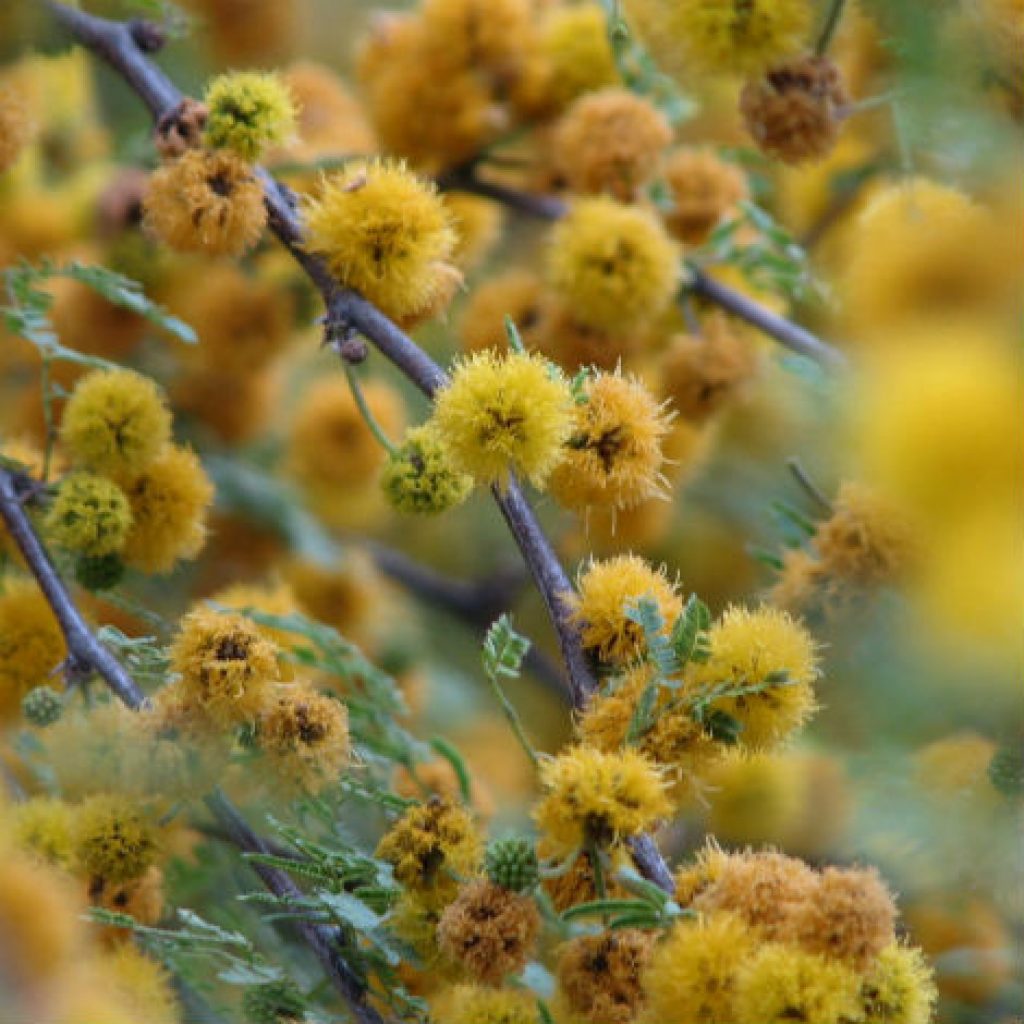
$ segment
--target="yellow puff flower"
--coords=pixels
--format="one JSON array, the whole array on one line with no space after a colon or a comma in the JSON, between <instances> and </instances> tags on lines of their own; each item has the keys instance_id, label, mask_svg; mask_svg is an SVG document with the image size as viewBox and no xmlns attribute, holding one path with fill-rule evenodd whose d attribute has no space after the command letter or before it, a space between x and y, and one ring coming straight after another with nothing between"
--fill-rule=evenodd
<instances>
[{"instance_id":1,"label":"yellow puff flower","mask_svg":"<svg viewBox=\"0 0 1024 1024\"><path fill-rule=\"evenodd\" d=\"M444 1021L448 1024L537 1024L537 997L531 992L519 989L503 989L471 984L461 984L446 990L430 1001L435 1019Z\"/></svg>"},{"instance_id":2,"label":"yellow puff flower","mask_svg":"<svg viewBox=\"0 0 1024 1024\"><path fill-rule=\"evenodd\" d=\"M457 236L450 261L462 272L467 273L478 268L489 255L500 238L502 226L503 208L496 202L466 193L447 192L443 198Z\"/></svg>"},{"instance_id":3,"label":"yellow puff flower","mask_svg":"<svg viewBox=\"0 0 1024 1024\"><path fill-rule=\"evenodd\" d=\"M21 699L28 690L47 681L67 656L63 634L45 598L34 581L23 578L8 577L2 581L3 588L0 592L0 721L8 721L18 714Z\"/></svg>"},{"instance_id":4,"label":"yellow puff flower","mask_svg":"<svg viewBox=\"0 0 1024 1024\"><path fill-rule=\"evenodd\" d=\"M123 546L132 523L131 507L123 491L112 480L89 473L76 473L64 478L45 518L45 529L50 538L65 549L87 556L94 557L117 554Z\"/></svg>"},{"instance_id":5,"label":"yellow puff flower","mask_svg":"<svg viewBox=\"0 0 1024 1024\"><path fill-rule=\"evenodd\" d=\"M756 945L754 936L740 919L726 912L677 922L664 940L656 948L643 979L649 1019L660 1024L688 1024L698 1020L705 1024L735 1024L733 1000L737 976L745 959L750 956Z\"/></svg>"},{"instance_id":6,"label":"yellow puff flower","mask_svg":"<svg viewBox=\"0 0 1024 1024\"><path fill-rule=\"evenodd\" d=\"M568 305L574 317L582 324L610 332L626 331L656 319L670 305L679 283L679 249L652 212L604 198L578 200L550 234L546 260L548 286Z\"/></svg>"},{"instance_id":7,"label":"yellow puff flower","mask_svg":"<svg viewBox=\"0 0 1024 1024\"><path fill-rule=\"evenodd\" d=\"M5 87L0 89L0 175L12 168L36 131L29 108L20 92L13 88Z\"/></svg>"},{"instance_id":8,"label":"yellow puff flower","mask_svg":"<svg viewBox=\"0 0 1024 1024\"><path fill-rule=\"evenodd\" d=\"M267 217L262 186L247 163L228 150L208 151L190 148L181 156L152 173L143 202L145 227L158 239L176 251L221 256L240 256L256 245L266 225Z\"/></svg>"},{"instance_id":9,"label":"yellow puff flower","mask_svg":"<svg viewBox=\"0 0 1024 1024\"><path fill-rule=\"evenodd\" d=\"M261 711L257 723L257 743L275 776L278 789L287 794L306 793L316 794L337 783L341 771L348 764L351 755L347 710L341 702L304 685L281 687Z\"/></svg>"},{"instance_id":10,"label":"yellow puff flower","mask_svg":"<svg viewBox=\"0 0 1024 1024\"><path fill-rule=\"evenodd\" d=\"M170 438L171 416L154 381L130 370L98 370L90 373L78 382L64 410L61 426L61 439L73 459L100 473L115 475L135 474L143 470L155 460Z\"/></svg>"},{"instance_id":11,"label":"yellow puff flower","mask_svg":"<svg viewBox=\"0 0 1024 1024\"><path fill-rule=\"evenodd\" d=\"M798 51L805 43L815 17L815 10L809 0L624 0L624 11L645 44L665 70L680 76L691 75L695 72L753 74L763 71L767 66Z\"/></svg>"},{"instance_id":12,"label":"yellow puff flower","mask_svg":"<svg viewBox=\"0 0 1024 1024\"><path fill-rule=\"evenodd\" d=\"M482 865L484 849L479 831L470 814L464 808L433 796L426 803L410 807L400 819L394 823L378 844L376 856L392 864L396 879L409 889L426 907L437 909L450 903L458 893L459 877L466 878L476 875Z\"/></svg>"},{"instance_id":13,"label":"yellow puff flower","mask_svg":"<svg viewBox=\"0 0 1024 1024\"><path fill-rule=\"evenodd\" d=\"M693 681L696 686L711 689L723 684L734 687L765 686L760 692L720 698L713 702L713 710L722 711L740 723L739 743L747 749L760 750L778 745L804 724L816 708L813 687L818 671L815 642L808 632L786 612L765 605L753 611L735 606L728 609L710 631L711 654L707 662L693 666Z\"/></svg>"},{"instance_id":14,"label":"yellow puff flower","mask_svg":"<svg viewBox=\"0 0 1024 1024\"><path fill-rule=\"evenodd\" d=\"M573 617L580 627L583 646L605 663L622 666L640 658L647 648L642 628L626 615L631 606L646 596L654 600L664 621L666 636L684 608L678 590L678 586L669 580L663 567L657 571L636 555L622 555L601 561L591 561L578 578L578 596L573 598Z\"/></svg>"},{"instance_id":15,"label":"yellow puff flower","mask_svg":"<svg viewBox=\"0 0 1024 1024\"><path fill-rule=\"evenodd\" d=\"M435 432L428 426L409 430L400 448L390 456L381 476L381 485L391 505L399 511L407 514L436 515L463 502L469 495L473 482L470 476L455 471L449 463L446 451Z\"/></svg>"},{"instance_id":16,"label":"yellow puff flower","mask_svg":"<svg viewBox=\"0 0 1024 1024\"><path fill-rule=\"evenodd\" d=\"M538 487L543 486L560 459L572 426L573 400L569 384L561 374L539 356L513 352L501 357L485 350L457 364L450 382L436 395L432 425L457 470L471 475L480 485L506 484L510 472L520 473Z\"/></svg>"},{"instance_id":17,"label":"yellow puff flower","mask_svg":"<svg viewBox=\"0 0 1024 1024\"><path fill-rule=\"evenodd\" d=\"M512 77L516 74L532 42L532 0L423 0L421 14L426 46L438 68L446 64L452 69L473 69L483 75Z\"/></svg>"},{"instance_id":18,"label":"yellow puff flower","mask_svg":"<svg viewBox=\"0 0 1024 1024\"><path fill-rule=\"evenodd\" d=\"M617 84L619 77L608 36L606 15L598 3L581 3L570 6L556 7L545 13L540 28L539 51L548 66L548 79L547 88L556 106L564 107L580 95Z\"/></svg>"},{"instance_id":19,"label":"yellow puff flower","mask_svg":"<svg viewBox=\"0 0 1024 1024\"><path fill-rule=\"evenodd\" d=\"M658 702L651 728L636 742L636 749L664 771L670 797L679 804L702 792L705 778L724 754L723 745L706 733L684 705L669 707L670 694L664 690ZM641 668L630 673L609 691L592 697L576 726L583 742L605 752L613 752L623 747L639 700L650 679L649 669Z\"/></svg>"},{"instance_id":20,"label":"yellow puff flower","mask_svg":"<svg viewBox=\"0 0 1024 1024\"><path fill-rule=\"evenodd\" d=\"M156 831L140 812L135 804L120 796L102 794L87 799L78 809L74 817L73 840L75 857L78 868L90 878L98 878L108 882L117 883L141 877L153 862L158 850Z\"/></svg>"},{"instance_id":21,"label":"yellow puff flower","mask_svg":"<svg viewBox=\"0 0 1024 1024\"><path fill-rule=\"evenodd\" d=\"M812 1021L816 1024L841 1024L845 1020L856 1019L860 981L858 975L843 965L790 946L768 944L760 948L744 967L738 980L735 1002L735 1016L730 1024L782 1024L796 1020Z\"/></svg>"},{"instance_id":22,"label":"yellow puff flower","mask_svg":"<svg viewBox=\"0 0 1024 1024\"><path fill-rule=\"evenodd\" d=\"M269 146L286 142L294 130L296 116L293 101L284 82L277 74L246 71L225 73L213 79L203 98L208 110L203 139L210 148L228 148L247 161L257 161Z\"/></svg>"},{"instance_id":23,"label":"yellow puff flower","mask_svg":"<svg viewBox=\"0 0 1024 1024\"><path fill-rule=\"evenodd\" d=\"M984 314L1006 308L1007 303L1015 301L1018 263L1008 255L993 213L957 189L923 178L891 184L877 192L856 218L847 244L845 261L839 271L838 290L847 324L864 338L886 348L899 343L900 337L893 337L893 325L922 315L939 322L950 316Z\"/></svg>"},{"instance_id":24,"label":"yellow puff flower","mask_svg":"<svg viewBox=\"0 0 1024 1024\"><path fill-rule=\"evenodd\" d=\"M379 159L355 162L324 181L317 196L308 200L305 212L309 250L324 257L337 280L354 289L394 319L415 316L433 305L439 294L446 292L453 271L449 264L457 237L447 210L434 185L414 176L402 163Z\"/></svg>"},{"instance_id":25,"label":"yellow puff flower","mask_svg":"<svg viewBox=\"0 0 1024 1024\"><path fill-rule=\"evenodd\" d=\"M181 1024L182 1018L180 1006L172 988L170 974L160 963L145 954L133 942L120 942L100 958L99 965L104 981L110 984L117 999L135 1019L144 1020L149 1024Z\"/></svg>"},{"instance_id":26,"label":"yellow puff flower","mask_svg":"<svg viewBox=\"0 0 1024 1024\"><path fill-rule=\"evenodd\" d=\"M733 751L709 772L708 785L710 789L708 823L709 831L722 841L732 845L778 843L791 834L803 809L803 778L798 764L789 757L760 753L750 753L742 749Z\"/></svg>"},{"instance_id":27,"label":"yellow puff flower","mask_svg":"<svg viewBox=\"0 0 1024 1024\"><path fill-rule=\"evenodd\" d=\"M202 547L206 534L206 515L213 498L213 487L194 452L169 444L159 457L142 472L122 484L131 506L133 523L122 553L127 563L149 573L170 571L178 560L193 558Z\"/></svg>"},{"instance_id":28,"label":"yellow puff flower","mask_svg":"<svg viewBox=\"0 0 1024 1024\"><path fill-rule=\"evenodd\" d=\"M170 651L172 669L181 675L180 683L182 698L220 725L238 724L252 719L263 710L269 684L278 678L278 648L264 637L255 624L240 614L215 612L205 607L199 607L184 617Z\"/></svg>"},{"instance_id":29,"label":"yellow puff flower","mask_svg":"<svg viewBox=\"0 0 1024 1024\"><path fill-rule=\"evenodd\" d=\"M930 1024L938 996L934 979L934 972L919 949L894 942L882 950L864 977L860 995L863 1021L867 1024Z\"/></svg>"},{"instance_id":30,"label":"yellow puff flower","mask_svg":"<svg viewBox=\"0 0 1024 1024\"><path fill-rule=\"evenodd\" d=\"M552 843L559 854L565 856L593 842L609 845L643 832L669 813L671 806L665 792L664 782L656 768L633 748L608 754L582 745L542 764L541 775L544 795L534 809L533 816L545 838Z\"/></svg>"},{"instance_id":31,"label":"yellow puff flower","mask_svg":"<svg viewBox=\"0 0 1024 1024\"><path fill-rule=\"evenodd\" d=\"M14 806L4 822L6 831L15 845L26 853L36 856L46 862L65 869L71 866L74 855L73 827L74 821L74 808L62 800L44 797L34 797Z\"/></svg>"},{"instance_id":32,"label":"yellow puff flower","mask_svg":"<svg viewBox=\"0 0 1024 1024\"><path fill-rule=\"evenodd\" d=\"M617 374L601 373L590 379L585 385L584 400L576 405L573 431L566 445L565 456L552 475L551 490L558 501L569 508L580 510L593 505L617 508L629 508L651 498L664 496L662 469L664 459L661 442L668 431L671 418L640 381Z\"/></svg>"}]
</instances>

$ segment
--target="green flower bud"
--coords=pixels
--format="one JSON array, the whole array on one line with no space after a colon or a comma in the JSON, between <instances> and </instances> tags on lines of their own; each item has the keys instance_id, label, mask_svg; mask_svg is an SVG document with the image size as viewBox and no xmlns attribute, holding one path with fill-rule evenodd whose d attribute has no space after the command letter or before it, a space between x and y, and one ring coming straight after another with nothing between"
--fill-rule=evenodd
<instances>
[{"instance_id":1,"label":"green flower bud","mask_svg":"<svg viewBox=\"0 0 1024 1024\"><path fill-rule=\"evenodd\" d=\"M60 693L47 685L41 685L31 690L23 696L21 708L25 719L33 725L44 728L57 722L61 717L63 710L63 700Z\"/></svg>"},{"instance_id":2,"label":"green flower bud","mask_svg":"<svg viewBox=\"0 0 1024 1024\"><path fill-rule=\"evenodd\" d=\"M513 892L524 892L536 886L539 880L539 864L537 855L532 843L528 840L519 838L510 838L495 842L487 849L485 857L485 869L488 877L493 883Z\"/></svg>"},{"instance_id":3,"label":"green flower bud","mask_svg":"<svg viewBox=\"0 0 1024 1024\"><path fill-rule=\"evenodd\" d=\"M419 427L408 431L405 441L399 450L391 456L382 473L381 484L389 503L400 512L423 515L436 515L463 502L472 488L471 478L454 470L449 463L442 447L428 427Z\"/></svg>"}]
</instances>

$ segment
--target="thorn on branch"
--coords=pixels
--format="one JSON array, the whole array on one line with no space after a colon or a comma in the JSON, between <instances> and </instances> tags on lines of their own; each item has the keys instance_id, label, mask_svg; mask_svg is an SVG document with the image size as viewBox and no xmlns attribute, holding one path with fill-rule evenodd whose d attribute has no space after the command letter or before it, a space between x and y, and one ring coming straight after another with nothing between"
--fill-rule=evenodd
<instances>
[{"instance_id":1,"label":"thorn on branch","mask_svg":"<svg viewBox=\"0 0 1024 1024\"><path fill-rule=\"evenodd\" d=\"M130 32L133 40L140 50L145 53L156 53L166 45L168 35L162 25L143 19L133 19L128 23Z\"/></svg>"}]
</instances>

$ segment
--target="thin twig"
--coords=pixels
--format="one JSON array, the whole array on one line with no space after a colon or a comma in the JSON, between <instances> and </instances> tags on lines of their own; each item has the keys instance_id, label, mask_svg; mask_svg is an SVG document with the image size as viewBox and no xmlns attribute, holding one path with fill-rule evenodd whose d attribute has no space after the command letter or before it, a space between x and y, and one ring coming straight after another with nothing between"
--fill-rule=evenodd
<instances>
[{"instance_id":1,"label":"thin twig","mask_svg":"<svg viewBox=\"0 0 1024 1024\"><path fill-rule=\"evenodd\" d=\"M846 0L832 0L832 4L815 47L814 53L818 56L823 56L829 48L841 21Z\"/></svg>"},{"instance_id":2,"label":"thin twig","mask_svg":"<svg viewBox=\"0 0 1024 1024\"><path fill-rule=\"evenodd\" d=\"M831 502L814 483L798 459L793 457L787 460L787 466L797 483L805 493L819 509L829 516L834 515L834 508Z\"/></svg>"},{"instance_id":3,"label":"thin twig","mask_svg":"<svg viewBox=\"0 0 1024 1024\"><path fill-rule=\"evenodd\" d=\"M804 328L770 310L735 289L713 279L691 264L689 270L692 276L687 289L753 325L785 347L811 358L832 370L845 366L845 358L839 351ZM476 176L475 169L463 167L442 176L438 181L442 188L468 192L494 199L526 215L546 220L557 220L566 214L569 205L556 197L534 195L516 189L483 180Z\"/></svg>"}]
</instances>

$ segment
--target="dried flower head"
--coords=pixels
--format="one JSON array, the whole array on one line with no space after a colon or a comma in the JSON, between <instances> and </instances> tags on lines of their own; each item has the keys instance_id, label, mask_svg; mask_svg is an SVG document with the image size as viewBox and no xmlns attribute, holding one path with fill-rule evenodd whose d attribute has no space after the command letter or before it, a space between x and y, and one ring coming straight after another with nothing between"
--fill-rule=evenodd
<instances>
[{"instance_id":1,"label":"dried flower head","mask_svg":"<svg viewBox=\"0 0 1024 1024\"><path fill-rule=\"evenodd\" d=\"M258 747L267 759L276 779L276 788L286 793L317 793L337 782L340 773L350 760L351 750L349 739L347 710L341 702L304 685L292 685L279 688L260 711L256 726Z\"/></svg>"},{"instance_id":2,"label":"dried flower head","mask_svg":"<svg viewBox=\"0 0 1024 1024\"><path fill-rule=\"evenodd\" d=\"M507 975L520 972L532 954L540 929L540 916L532 897L516 894L488 880L477 880L463 888L456 899L444 910L438 926L437 939L442 951L462 966L474 980L497 986Z\"/></svg>"},{"instance_id":3,"label":"dried flower head","mask_svg":"<svg viewBox=\"0 0 1024 1024\"><path fill-rule=\"evenodd\" d=\"M412 891L424 905L438 909L450 903L457 895L460 878L470 878L479 871L484 854L483 844L477 827L469 813L458 805L433 797L423 804L410 807L382 838L377 848L377 856L393 865L396 879Z\"/></svg>"},{"instance_id":4,"label":"dried flower head","mask_svg":"<svg viewBox=\"0 0 1024 1024\"><path fill-rule=\"evenodd\" d=\"M543 486L563 455L562 448L572 427L573 401L568 381L540 356L514 352L501 357L485 350L457 364L450 382L436 395L432 428L448 453L452 466L484 485L507 483L511 472L520 473L537 486Z\"/></svg>"},{"instance_id":5,"label":"dried flower head","mask_svg":"<svg viewBox=\"0 0 1024 1024\"><path fill-rule=\"evenodd\" d=\"M796 1020L812 1021L816 1024L839 1024L856 1018L860 980L857 974L844 965L788 945L766 944L759 948L739 975L735 1000L735 1020L760 1024L783 1024Z\"/></svg>"},{"instance_id":6,"label":"dried flower head","mask_svg":"<svg viewBox=\"0 0 1024 1024\"><path fill-rule=\"evenodd\" d=\"M161 920L165 904L164 875L158 866L152 864L140 875L117 883L98 875L89 879L87 893L89 904L132 917L140 924L153 927ZM112 926L103 930L112 941L124 940L130 933L125 929Z\"/></svg>"},{"instance_id":7,"label":"dried flower head","mask_svg":"<svg viewBox=\"0 0 1024 1024\"><path fill-rule=\"evenodd\" d=\"M309 250L323 256L338 281L354 289L395 319L415 316L430 308L451 279L449 262L457 239L447 210L435 187L409 172L403 163L377 159L355 162L323 181L317 197L309 199L305 210Z\"/></svg>"},{"instance_id":8,"label":"dried flower head","mask_svg":"<svg viewBox=\"0 0 1024 1024\"><path fill-rule=\"evenodd\" d=\"M740 95L740 110L749 133L763 151L789 164L824 159L837 144L844 108L849 102L836 65L828 57L802 56L771 67L763 78L748 83Z\"/></svg>"},{"instance_id":9,"label":"dried flower head","mask_svg":"<svg viewBox=\"0 0 1024 1024\"><path fill-rule=\"evenodd\" d=\"M654 949L656 936L652 933L626 928L576 938L562 946L556 969L559 995L571 1012L594 1024L628 1024L636 1018L645 1005L642 977Z\"/></svg>"},{"instance_id":10,"label":"dried flower head","mask_svg":"<svg viewBox=\"0 0 1024 1024\"><path fill-rule=\"evenodd\" d=\"M175 106L161 116L157 121L155 135L155 147L162 158L166 160L172 160L191 150L199 149L202 144L202 136L208 113L205 104L186 96Z\"/></svg>"},{"instance_id":11,"label":"dried flower head","mask_svg":"<svg viewBox=\"0 0 1024 1024\"><path fill-rule=\"evenodd\" d=\"M671 810L663 780L652 763L633 749L607 753L578 745L543 765L540 773L545 794L534 809L534 818L545 838L563 856L594 843L604 846L613 845L650 827Z\"/></svg>"},{"instance_id":12,"label":"dried flower head","mask_svg":"<svg viewBox=\"0 0 1024 1024\"><path fill-rule=\"evenodd\" d=\"M666 118L650 101L626 89L614 88L586 94L575 101L559 122L553 141L553 158L556 168L572 191L579 194L608 194L623 202L636 201L641 189L655 176L662 154L672 140L671 129Z\"/></svg>"},{"instance_id":13,"label":"dried flower head","mask_svg":"<svg viewBox=\"0 0 1024 1024\"><path fill-rule=\"evenodd\" d=\"M193 149L153 172L144 199L144 225L156 238L175 250L187 253L203 253L213 256L239 256L256 246L267 222L263 189L249 165L228 150L207 151Z\"/></svg>"},{"instance_id":14,"label":"dried flower head","mask_svg":"<svg viewBox=\"0 0 1024 1024\"><path fill-rule=\"evenodd\" d=\"M794 916L793 930L796 940L803 949L842 961L858 972L866 970L882 950L893 942L896 910L892 896L875 869L842 869L830 867L823 871L812 899L803 904Z\"/></svg>"},{"instance_id":15,"label":"dried flower head","mask_svg":"<svg viewBox=\"0 0 1024 1024\"><path fill-rule=\"evenodd\" d=\"M688 1024L696 1020L709 1024L735 1024L736 1019L733 1001L737 977L744 962L756 947L754 937L740 918L727 913L718 913L691 920L679 920L656 948L643 978L648 1017L659 1024Z\"/></svg>"},{"instance_id":16,"label":"dried flower head","mask_svg":"<svg viewBox=\"0 0 1024 1024\"><path fill-rule=\"evenodd\" d=\"M208 110L203 139L211 149L227 148L248 162L258 160L268 147L286 142L294 130L296 116L293 101L285 84L277 74L250 71L237 71L219 75L209 85L203 98Z\"/></svg>"},{"instance_id":17,"label":"dried flower head","mask_svg":"<svg viewBox=\"0 0 1024 1024\"><path fill-rule=\"evenodd\" d=\"M698 72L753 74L800 49L812 24L815 10L809 0L625 0L624 9L643 41L667 71L685 77Z\"/></svg>"},{"instance_id":18,"label":"dried flower head","mask_svg":"<svg viewBox=\"0 0 1024 1024\"><path fill-rule=\"evenodd\" d=\"M123 797L103 794L89 798L78 808L74 818L72 834L75 861L80 869L90 878L98 878L110 883L118 883L141 877L154 861L158 848L156 832L134 803Z\"/></svg>"},{"instance_id":19,"label":"dried flower head","mask_svg":"<svg viewBox=\"0 0 1024 1024\"><path fill-rule=\"evenodd\" d=\"M214 722L226 726L251 721L264 709L269 685L279 677L278 648L266 639L252 621L236 613L223 613L201 606L184 616L170 651L172 668L181 675L181 696Z\"/></svg>"},{"instance_id":20,"label":"dried flower head","mask_svg":"<svg viewBox=\"0 0 1024 1024\"><path fill-rule=\"evenodd\" d=\"M729 404L752 378L757 368L756 350L748 336L735 330L725 315L715 311L704 318L700 335L676 335L660 358L660 389L683 418L692 423L703 424Z\"/></svg>"},{"instance_id":21,"label":"dried flower head","mask_svg":"<svg viewBox=\"0 0 1024 1024\"><path fill-rule=\"evenodd\" d=\"M818 671L815 642L805 628L785 612L767 605L751 610L733 606L728 609L710 631L711 655L705 663L693 667L694 684L710 692L722 685L743 690L754 687L755 691L722 696L712 702L712 710L727 714L740 725L739 742L746 748L760 750L778 745L804 724L816 708L813 687Z\"/></svg>"},{"instance_id":22,"label":"dried flower head","mask_svg":"<svg viewBox=\"0 0 1024 1024\"><path fill-rule=\"evenodd\" d=\"M591 853L585 849L562 863L557 870L543 878L542 886L553 907L560 913L576 905L599 899L597 874L594 870ZM615 873L626 867L635 869L635 864L627 846L618 846L600 853L606 858L602 876L606 898L629 898L629 893L616 877ZM556 859L565 855L561 846L542 836L538 843L538 856L545 860ZM611 871L606 870L610 861Z\"/></svg>"},{"instance_id":23,"label":"dried flower head","mask_svg":"<svg viewBox=\"0 0 1024 1024\"><path fill-rule=\"evenodd\" d=\"M740 166L722 159L711 149L680 148L673 151L665 162L664 178L670 192L672 204L665 217L666 224L672 234L686 244L700 245L722 220L730 216L749 193L746 177Z\"/></svg>"},{"instance_id":24,"label":"dried flower head","mask_svg":"<svg viewBox=\"0 0 1024 1024\"><path fill-rule=\"evenodd\" d=\"M132 522L131 508L123 491L112 480L89 473L80 472L69 475L62 480L45 518L45 529L50 538L65 549L92 557L116 554L123 547Z\"/></svg>"},{"instance_id":25,"label":"dried flower head","mask_svg":"<svg viewBox=\"0 0 1024 1024\"><path fill-rule=\"evenodd\" d=\"M178 560L193 558L202 547L206 536L206 515L213 498L213 487L194 452L186 448L168 444L159 456L140 473L121 483L132 509L132 524L122 552L125 562L144 571L153 573L170 571Z\"/></svg>"},{"instance_id":26,"label":"dried flower head","mask_svg":"<svg viewBox=\"0 0 1024 1024\"><path fill-rule=\"evenodd\" d=\"M652 213L639 207L628 206L604 197L578 200L550 234L546 260L547 282L554 293L563 300L579 322L608 332L629 331L658 317L670 305L678 284L678 248Z\"/></svg>"},{"instance_id":27,"label":"dried flower head","mask_svg":"<svg viewBox=\"0 0 1024 1024\"><path fill-rule=\"evenodd\" d=\"M417 515L436 515L460 504L467 498L472 488L472 477L452 469L445 448L429 425L409 430L400 448L391 454L382 472L381 485L391 505L400 512Z\"/></svg>"},{"instance_id":28,"label":"dried flower head","mask_svg":"<svg viewBox=\"0 0 1024 1024\"><path fill-rule=\"evenodd\" d=\"M628 616L631 606L643 598L650 598L656 603L664 621L666 634L682 612L683 604L676 584L669 580L663 567L657 571L636 555L621 555L601 561L591 561L578 577L578 595L573 598L573 617L580 625L583 646L603 662L611 665L624 666L642 657L647 647L642 627Z\"/></svg>"},{"instance_id":29,"label":"dried flower head","mask_svg":"<svg viewBox=\"0 0 1024 1024\"><path fill-rule=\"evenodd\" d=\"M170 439L171 416L157 387L151 379L129 370L95 370L78 382L64 410L61 426L61 439L73 459L102 474L121 475L140 473L153 462Z\"/></svg>"},{"instance_id":30,"label":"dried flower head","mask_svg":"<svg viewBox=\"0 0 1024 1024\"><path fill-rule=\"evenodd\" d=\"M584 388L583 401L576 404L573 431L566 444L564 456L551 478L551 491L560 503L575 510L583 510L591 506L629 508L653 497L664 496L662 469L664 458L660 442L669 430L670 417L640 381L617 374L601 373L589 379Z\"/></svg>"}]
</instances>

